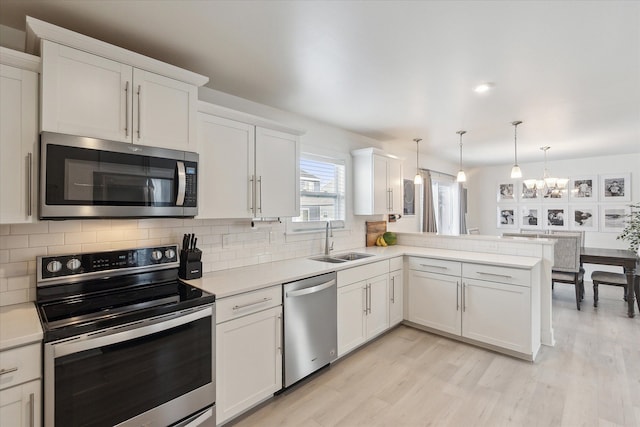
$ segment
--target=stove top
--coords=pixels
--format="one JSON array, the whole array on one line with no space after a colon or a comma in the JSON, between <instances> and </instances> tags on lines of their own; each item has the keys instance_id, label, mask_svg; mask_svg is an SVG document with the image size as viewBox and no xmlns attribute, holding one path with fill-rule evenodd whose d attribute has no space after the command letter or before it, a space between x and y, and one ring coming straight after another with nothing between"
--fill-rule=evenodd
<instances>
[{"instance_id":1,"label":"stove top","mask_svg":"<svg viewBox=\"0 0 640 427\"><path fill-rule=\"evenodd\" d=\"M38 282L36 302L43 327L45 343L174 312L214 303L215 295L182 282L178 277L177 246L172 246L112 251L107 252L38 257Z\"/></svg>"}]
</instances>

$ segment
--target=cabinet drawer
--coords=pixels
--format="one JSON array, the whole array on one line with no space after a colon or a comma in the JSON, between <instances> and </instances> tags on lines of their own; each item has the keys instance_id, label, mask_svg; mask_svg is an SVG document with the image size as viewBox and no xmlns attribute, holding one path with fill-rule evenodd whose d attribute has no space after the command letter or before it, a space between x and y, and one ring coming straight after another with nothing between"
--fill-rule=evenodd
<instances>
[{"instance_id":1,"label":"cabinet drawer","mask_svg":"<svg viewBox=\"0 0 640 427\"><path fill-rule=\"evenodd\" d=\"M32 380L40 378L41 374L41 343L35 343L25 346L11 349L0 352L0 382L0 390Z\"/></svg>"},{"instance_id":2,"label":"cabinet drawer","mask_svg":"<svg viewBox=\"0 0 640 427\"><path fill-rule=\"evenodd\" d=\"M506 267L478 264L463 263L463 277L501 283L511 284L525 286L530 286L531 280L530 278L531 274L530 270Z\"/></svg>"},{"instance_id":3,"label":"cabinet drawer","mask_svg":"<svg viewBox=\"0 0 640 427\"><path fill-rule=\"evenodd\" d=\"M282 304L282 289L281 285L277 285L271 287L216 300L216 324L217 324L270 308L278 306Z\"/></svg>"},{"instance_id":4,"label":"cabinet drawer","mask_svg":"<svg viewBox=\"0 0 640 427\"><path fill-rule=\"evenodd\" d=\"M409 260L409 269L414 270L449 275L460 276L462 270L461 263L456 261L451 261L428 258L410 257Z\"/></svg>"},{"instance_id":5,"label":"cabinet drawer","mask_svg":"<svg viewBox=\"0 0 640 427\"><path fill-rule=\"evenodd\" d=\"M348 269L339 271L337 273L337 286L340 287L344 286L373 277L389 273L389 264L387 260L385 260Z\"/></svg>"},{"instance_id":6,"label":"cabinet drawer","mask_svg":"<svg viewBox=\"0 0 640 427\"><path fill-rule=\"evenodd\" d=\"M389 271L394 271L403 269L403 257L397 257L389 260Z\"/></svg>"}]
</instances>

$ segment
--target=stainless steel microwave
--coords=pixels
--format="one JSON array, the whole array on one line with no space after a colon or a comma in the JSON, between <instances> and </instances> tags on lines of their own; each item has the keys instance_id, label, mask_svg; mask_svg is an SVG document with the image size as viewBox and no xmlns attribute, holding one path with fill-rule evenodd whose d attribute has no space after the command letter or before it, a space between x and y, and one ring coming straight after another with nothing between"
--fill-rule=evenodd
<instances>
[{"instance_id":1,"label":"stainless steel microwave","mask_svg":"<svg viewBox=\"0 0 640 427\"><path fill-rule=\"evenodd\" d=\"M188 217L197 216L198 153L189 152L48 132L41 132L40 181L40 208L39 215L41 219L101 218Z\"/></svg>"}]
</instances>

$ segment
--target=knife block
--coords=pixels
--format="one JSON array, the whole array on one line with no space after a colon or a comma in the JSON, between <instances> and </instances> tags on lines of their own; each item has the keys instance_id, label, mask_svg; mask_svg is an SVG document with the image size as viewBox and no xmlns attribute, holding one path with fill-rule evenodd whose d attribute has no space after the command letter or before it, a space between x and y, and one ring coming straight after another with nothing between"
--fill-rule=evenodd
<instances>
[{"instance_id":1,"label":"knife block","mask_svg":"<svg viewBox=\"0 0 640 427\"><path fill-rule=\"evenodd\" d=\"M201 278L202 276L202 263L201 261L202 251L198 249L193 250L181 250L180 255L180 263L178 273L179 278L187 280Z\"/></svg>"}]
</instances>

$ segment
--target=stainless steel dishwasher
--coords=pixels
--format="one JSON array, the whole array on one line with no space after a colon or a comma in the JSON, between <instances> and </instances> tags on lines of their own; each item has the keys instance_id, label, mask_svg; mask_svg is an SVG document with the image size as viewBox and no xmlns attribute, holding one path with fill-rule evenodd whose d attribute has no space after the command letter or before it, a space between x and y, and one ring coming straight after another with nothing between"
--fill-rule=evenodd
<instances>
[{"instance_id":1,"label":"stainless steel dishwasher","mask_svg":"<svg viewBox=\"0 0 640 427\"><path fill-rule=\"evenodd\" d=\"M337 297L336 272L283 284L284 312L284 387L288 387L296 382L335 360L337 356Z\"/></svg>"}]
</instances>

